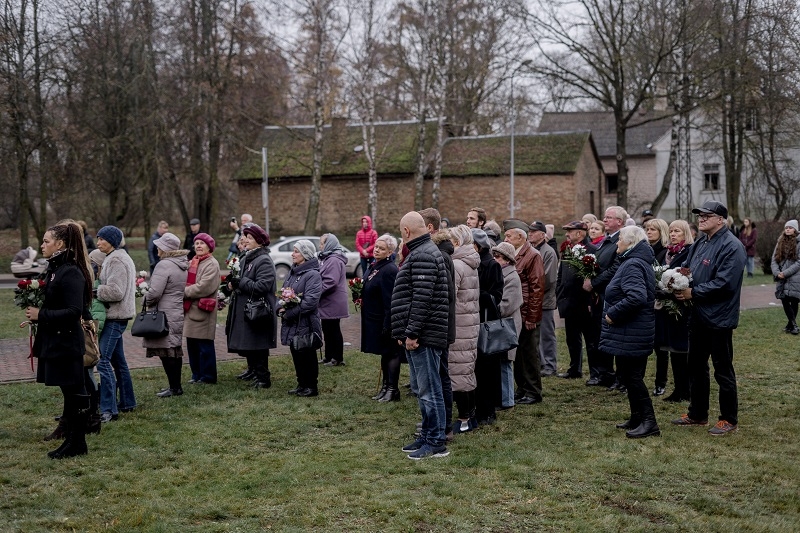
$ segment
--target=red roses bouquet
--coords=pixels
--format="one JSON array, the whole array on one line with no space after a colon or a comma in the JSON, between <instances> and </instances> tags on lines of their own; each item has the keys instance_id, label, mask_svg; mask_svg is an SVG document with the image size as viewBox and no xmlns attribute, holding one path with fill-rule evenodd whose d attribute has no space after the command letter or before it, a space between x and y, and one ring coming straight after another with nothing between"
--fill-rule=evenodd
<instances>
[{"instance_id":1,"label":"red roses bouquet","mask_svg":"<svg viewBox=\"0 0 800 533\"><path fill-rule=\"evenodd\" d=\"M594 254L588 253L586 247L580 244L576 245L565 249L562 260L572 267L581 278L588 279L594 278L598 272L596 257Z\"/></svg>"},{"instance_id":2,"label":"red roses bouquet","mask_svg":"<svg viewBox=\"0 0 800 533\"><path fill-rule=\"evenodd\" d=\"M363 282L362 278L356 277L350 279L348 283L351 291L352 300L354 304L356 311L360 309L362 302Z\"/></svg>"},{"instance_id":3,"label":"red roses bouquet","mask_svg":"<svg viewBox=\"0 0 800 533\"><path fill-rule=\"evenodd\" d=\"M44 281L25 279L19 281L17 286L14 290L15 295L14 300L15 305L23 309L30 307L41 308L44 298L44 292L46 283Z\"/></svg>"}]
</instances>

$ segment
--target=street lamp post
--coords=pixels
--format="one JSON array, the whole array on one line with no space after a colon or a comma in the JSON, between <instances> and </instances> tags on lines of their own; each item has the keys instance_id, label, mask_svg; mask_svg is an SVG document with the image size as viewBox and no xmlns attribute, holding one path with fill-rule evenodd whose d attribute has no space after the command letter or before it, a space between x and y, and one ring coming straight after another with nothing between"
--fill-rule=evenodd
<instances>
[{"instance_id":1,"label":"street lamp post","mask_svg":"<svg viewBox=\"0 0 800 533\"><path fill-rule=\"evenodd\" d=\"M529 59L524 61L512 72L510 81L511 85L510 89L512 113L511 129L510 134L510 218L515 218L515 125L517 117L516 107L514 101L514 77L520 69L530 64L531 60Z\"/></svg>"}]
</instances>

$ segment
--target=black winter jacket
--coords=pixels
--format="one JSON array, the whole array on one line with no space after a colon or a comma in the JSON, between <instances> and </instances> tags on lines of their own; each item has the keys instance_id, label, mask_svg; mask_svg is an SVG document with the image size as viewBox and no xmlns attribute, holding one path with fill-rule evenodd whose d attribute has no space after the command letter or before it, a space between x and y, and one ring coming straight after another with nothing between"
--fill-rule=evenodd
<instances>
[{"instance_id":1,"label":"black winter jacket","mask_svg":"<svg viewBox=\"0 0 800 533\"><path fill-rule=\"evenodd\" d=\"M34 355L41 359L49 359L65 357L72 358L81 358L85 350L84 336L80 320L87 305L85 301L86 281L76 263L63 261L66 254L61 254L49 261L48 267L43 277L45 283L44 300L39 312L36 335L33 348Z\"/></svg>"},{"instance_id":2,"label":"black winter jacket","mask_svg":"<svg viewBox=\"0 0 800 533\"><path fill-rule=\"evenodd\" d=\"M599 295L601 303L607 287L611 280L614 276L619 265L619 257L616 251L616 247L619 237L619 231L612 236L609 236L601 242L599 247L595 253L599 272L597 276L590 281L594 291Z\"/></svg>"},{"instance_id":3,"label":"black winter jacket","mask_svg":"<svg viewBox=\"0 0 800 533\"><path fill-rule=\"evenodd\" d=\"M398 274L392 296L392 334L393 338L403 341L407 338L416 339L421 345L444 350L448 346L449 296L448 274L445 261L436 245L432 242L429 233L407 242L410 252Z\"/></svg>"},{"instance_id":4,"label":"black winter jacket","mask_svg":"<svg viewBox=\"0 0 800 533\"><path fill-rule=\"evenodd\" d=\"M275 310L277 305L276 290L276 273L274 264L269 254L269 248L261 247L248 252L240 258L241 265L240 278L236 280L237 286L234 290L227 317L226 328L228 351L232 353L267 350L276 347L277 325L277 319L274 314L262 321L252 323L246 320L244 316L245 306L249 298L256 300L263 298L269 303L271 309Z\"/></svg>"},{"instance_id":5,"label":"black winter jacket","mask_svg":"<svg viewBox=\"0 0 800 533\"><path fill-rule=\"evenodd\" d=\"M655 297L655 275L653 267L654 257L652 247L644 239L631 248L619 255L620 261L615 275L607 287L605 296L604 318L602 322L600 349L605 353L620 356L646 356L652 353L654 344L655 313L654 309ZM605 316L609 317L613 323L608 325Z\"/></svg>"},{"instance_id":6,"label":"black winter jacket","mask_svg":"<svg viewBox=\"0 0 800 533\"><path fill-rule=\"evenodd\" d=\"M489 249L483 249L479 252L481 261L478 269L480 293L479 299L480 313L480 321L495 320L499 319L498 308L503 296L504 278L501 265L493 258Z\"/></svg>"},{"instance_id":7,"label":"black winter jacket","mask_svg":"<svg viewBox=\"0 0 800 533\"><path fill-rule=\"evenodd\" d=\"M560 261L558 269L558 276L556 286L557 307L561 318L566 318L583 317L587 314L591 299L591 293L586 291L582 288L583 282L583 278L577 274L574 268L564 261ZM591 243L590 239L587 236L580 244L586 247L588 253L596 253L596 249Z\"/></svg>"},{"instance_id":8,"label":"black winter jacket","mask_svg":"<svg viewBox=\"0 0 800 533\"><path fill-rule=\"evenodd\" d=\"M456 339L456 313L455 309L456 305L455 270L452 258L454 251L454 246L450 240L444 240L437 244L447 268L448 276L449 319L448 322L448 345L453 344Z\"/></svg>"}]
</instances>

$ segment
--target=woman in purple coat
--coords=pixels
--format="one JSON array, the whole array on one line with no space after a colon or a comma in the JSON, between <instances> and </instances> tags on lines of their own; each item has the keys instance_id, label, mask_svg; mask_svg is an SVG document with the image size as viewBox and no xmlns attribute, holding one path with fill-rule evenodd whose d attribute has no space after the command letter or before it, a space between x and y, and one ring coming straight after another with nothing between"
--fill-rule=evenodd
<instances>
[{"instance_id":1,"label":"woman in purple coat","mask_svg":"<svg viewBox=\"0 0 800 533\"><path fill-rule=\"evenodd\" d=\"M349 317L348 304L348 286L346 280L346 265L347 261L344 250L340 245L338 238L332 234L328 233L321 236L320 241L321 250L318 254L322 284L322 291L318 308L324 340L325 354L322 363L326 366L335 366L344 365L343 356L343 338L340 325L340 320Z\"/></svg>"}]
</instances>

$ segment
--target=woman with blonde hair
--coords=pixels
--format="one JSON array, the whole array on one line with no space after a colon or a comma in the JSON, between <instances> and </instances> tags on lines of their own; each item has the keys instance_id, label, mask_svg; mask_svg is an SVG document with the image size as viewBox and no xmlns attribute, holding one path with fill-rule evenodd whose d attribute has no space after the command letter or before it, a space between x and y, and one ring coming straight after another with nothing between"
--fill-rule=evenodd
<instances>
[{"instance_id":1,"label":"woman with blonde hair","mask_svg":"<svg viewBox=\"0 0 800 533\"><path fill-rule=\"evenodd\" d=\"M664 219L654 218L646 221L643 225L649 243L653 249L656 260L659 264L663 264L667 251L667 247L670 243L669 234L669 227Z\"/></svg>"},{"instance_id":2,"label":"woman with blonde hair","mask_svg":"<svg viewBox=\"0 0 800 533\"><path fill-rule=\"evenodd\" d=\"M590 238L592 246L599 247L602 242L605 238L605 224L601 221L594 221L588 225L588 234Z\"/></svg>"}]
</instances>

